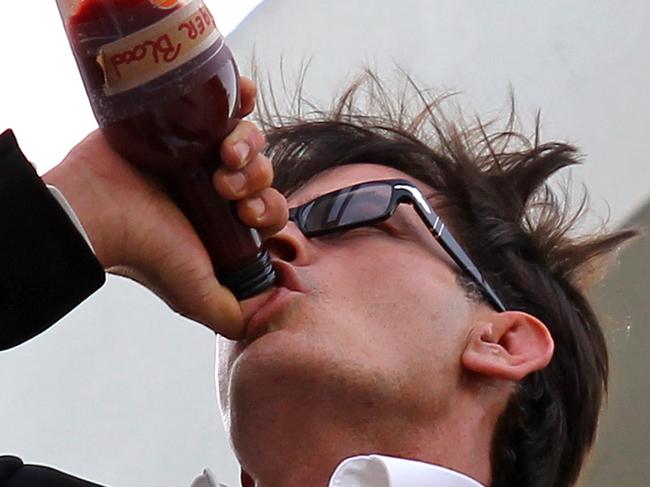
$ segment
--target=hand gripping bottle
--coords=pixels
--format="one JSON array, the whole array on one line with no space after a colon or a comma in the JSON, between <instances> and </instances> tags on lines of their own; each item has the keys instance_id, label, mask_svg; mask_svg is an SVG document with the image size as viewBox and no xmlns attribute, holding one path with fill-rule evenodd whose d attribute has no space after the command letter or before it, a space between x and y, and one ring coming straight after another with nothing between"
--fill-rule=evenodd
<instances>
[{"instance_id":1,"label":"hand gripping bottle","mask_svg":"<svg viewBox=\"0 0 650 487\"><path fill-rule=\"evenodd\" d=\"M218 279L240 300L258 294L274 284L275 274L268 254L257 231L246 226L237 217L234 204L221 198L212 185L212 174L219 164L219 149L224 138L235 126L240 105L237 67L203 0L57 0L71 46L96 118L103 133L114 150L142 170L159 178L192 224L208 252Z\"/></svg>"}]
</instances>

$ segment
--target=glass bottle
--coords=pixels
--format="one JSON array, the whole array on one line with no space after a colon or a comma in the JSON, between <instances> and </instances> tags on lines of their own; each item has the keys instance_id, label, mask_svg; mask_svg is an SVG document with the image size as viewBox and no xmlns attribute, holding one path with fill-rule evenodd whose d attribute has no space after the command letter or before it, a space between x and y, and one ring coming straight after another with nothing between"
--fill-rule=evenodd
<instances>
[{"instance_id":1,"label":"glass bottle","mask_svg":"<svg viewBox=\"0 0 650 487\"><path fill-rule=\"evenodd\" d=\"M258 294L274 283L275 273L257 230L246 227L237 217L234 204L221 198L212 186L212 174L219 164L219 148L224 138L238 122L236 115L240 107L238 70L231 53L215 24L214 19L202 0L57 0L71 46L96 118L103 133L114 150L144 171L156 175L166 186L175 201L191 222L209 253L216 275L240 300Z\"/></svg>"}]
</instances>

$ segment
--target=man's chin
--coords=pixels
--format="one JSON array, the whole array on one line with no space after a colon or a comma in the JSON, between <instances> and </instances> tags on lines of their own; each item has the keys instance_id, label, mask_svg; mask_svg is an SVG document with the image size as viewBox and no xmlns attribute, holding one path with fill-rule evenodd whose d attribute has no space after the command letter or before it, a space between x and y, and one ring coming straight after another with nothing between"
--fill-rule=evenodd
<instances>
[{"instance_id":1,"label":"man's chin","mask_svg":"<svg viewBox=\"0 0 650 487\"><path fill-rule=\"evenodd\" d=\"M327 369L331 369L331 360L326 347L315 346L315 337L310 331L296 327L284 328L286 327L274 328L272 323L267 332L250 342L244 341L238 342L226 341L220 347L220 383L222 390L226 384L232 396L237 390L244 394L274 394L283 388L293 388L307 382L313 384ZM264 400L263 396L256 400Z\"/></svg>"}]
</instances>

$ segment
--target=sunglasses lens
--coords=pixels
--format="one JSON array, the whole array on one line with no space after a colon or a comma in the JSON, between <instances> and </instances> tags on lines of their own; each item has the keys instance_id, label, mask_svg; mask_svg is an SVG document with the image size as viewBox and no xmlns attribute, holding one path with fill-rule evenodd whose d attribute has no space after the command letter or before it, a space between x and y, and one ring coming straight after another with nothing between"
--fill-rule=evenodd
<instances>
[{"instance_id":1,"label":"sunglasses lens","mask_svg":"<svg viewBox=\"0 0 650 487\"><path fill-rule=\"evenodd\" d=\"M304 220L305 229L308 233L315 232L333 231L338 228L350 225L359 224L379 218L388 213L391 199L392 187L387 184L378 184L359 187L355 189L349 188L318 198L305 207Z\"/></svg>"}]
</instances>

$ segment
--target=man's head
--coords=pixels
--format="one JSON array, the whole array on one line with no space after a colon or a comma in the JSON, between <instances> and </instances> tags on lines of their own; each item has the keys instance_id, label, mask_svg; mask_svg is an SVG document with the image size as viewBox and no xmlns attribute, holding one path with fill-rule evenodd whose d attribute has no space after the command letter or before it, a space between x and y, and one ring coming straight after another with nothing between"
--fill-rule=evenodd
<instances>
[{"instance_id":1,"label":"man's head","mask_svg":"<svg viewBox=\"0 0 650 487\"><path fill-rule=\"evenodd\" d=\"M242 343L221 342L220 393L227 423L242 465L256 478L285 476L283 485L306 485L327 475L342 457L373 452L424 460L460 470L492 485L565 486L577 476L584 455L592 442L607 374L607 358L602 332L576 281L582 268L629 236L624 233L577 241L567 235L573 221L546 185L547 178L559 169L576 163L574 149L564 144L527 145L509 129L490 137L481 126L474 131L440 123L433 104L409 120L401 110L354 114L352 88L332 113L280 125L269 130L269 149L277 168L275 184L295 208L333 190L372 180L407 179L421 190L508 309L500 313L432 235L411 205L401 204L390 218L378 224L308 239L293 222L268 242L286 289L251 318L250 341ZM291 467L278 461L291 455Z\"/></svg>"}]
</instances>

